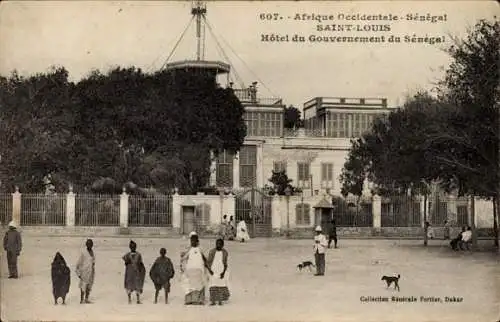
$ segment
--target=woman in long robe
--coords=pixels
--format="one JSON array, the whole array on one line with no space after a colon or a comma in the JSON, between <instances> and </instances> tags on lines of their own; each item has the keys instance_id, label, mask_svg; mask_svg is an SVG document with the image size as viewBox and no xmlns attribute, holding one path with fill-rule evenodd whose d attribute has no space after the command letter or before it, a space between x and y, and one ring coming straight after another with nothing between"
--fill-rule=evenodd
<instances>
[{"instance_id":1,"label":"woman in long robe","mask_svg":"<svg viewBox=\"0 0 500 322\"><path fill-rule=\"evenodd\" d=\"M228 300L230 295L228 285L228 275L227 271L228 265L228 252L224 248L224 241L220 238L216 240L216 247L209 252L207 262L213 273L210 278L210 289L209 287L210 299L211 305L215 305L216 301L220 305L222 305L222 302Z\"/></svg>"},{"instance_id":2,"label":"woman in long robe","mask_svg":"<svg viewBox=\"0 0 500 322\"><path fill-rule=\"evenodd\" d=\"M184 255L182 259L182 278L185 291L185 305L204 305L205 301L205 289L208 277L207 272L211 274L211 271L207 264L207 261L199 246L199 239L197 235L192 235L190 238L191 247Z\"/></svg>"},{"instance_id":3,"label":"woman in long robe","mask_svg":"<svg viewBox=\"0 0 500 322\"><path fill-rule=\"evenodd\" d=\"M61 254L57 252L51 265L51 273L53 290L53 294L55 305L59 304L57 299L62 298L62 304L65 304L65 299L70 287L70 270Z\"/></svg>"},{"instance_id":4,"label":"woman in long robe","mask_svg":"<svg viewBox=\"0 0 500 322\"><path fill-rule=\"evenodd\" d=\"M244 220L241 220L238 224L237 226L236 239L241 242L244 242L250 240L249 233L248 235L248 230L246 224Z\"/></svg>"},{"instance_id":5,"label":"woman in long robe","mask_svg":"<svg viewBox=\"0 0 500 322\"><path fill-rule=\"evenodd\" d=\"M142 294L145 277L145 267L143 263L141 254L135 250L137 246L134 241L130 241L129 245L130 251L122 257L124 261L126 267L125 271L124 286L126 290L128 298L128 303L131 304L131 296L132 292L136 293L137 300L137 304L141 304L140 298L140 294Z\"/></svg>"},{"instance_id":6,"label":"woman in long robe","mask_svg":"<svg viewBox=\"0 0 500 322\"><path fill-rule=\"evenodd\" d=\"M88 239L86 242L87 249L82 252L80 256L76 265L76 273L80 280L79 285L81 292L81 298L80 303L83 304L85 303L90 304L89 297L94 282L95 270L95 255L92 249L93 245L92 239Z\"/></svg>"}]
</instances>

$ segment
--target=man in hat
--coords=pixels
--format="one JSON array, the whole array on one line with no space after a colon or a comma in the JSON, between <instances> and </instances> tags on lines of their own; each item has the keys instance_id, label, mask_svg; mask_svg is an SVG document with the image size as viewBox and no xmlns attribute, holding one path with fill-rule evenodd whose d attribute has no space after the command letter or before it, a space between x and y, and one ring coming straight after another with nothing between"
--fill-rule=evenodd
<instances>
[{"instance_id":1,"label":"man in hat","mask_svg":"<svg viewBox=\"0 0 500 322\"><path fill-rule=\"evenodd\" d=\"M315 276L323 276L325 271L325 251L328 246L328 242L324 234L322 234L322 229L320 225L315 228L316 235L314 238L315 243L314 248L314 252L316 268L317 274L316 272Z\"/></svg>"},{"instance_id":2,"label":"man in hat","mask_svg":"<svg viewBox=\"0 0 500 322\"><path fill-rule=\"evenodd\" d=\"M17 258L20 254L22 247L22 241L20 233L17 231L15 222L11 221L8 226L10 226L4 237L3 244L4 249L7 253L7 258L9 274L9 278L17 279L18 277L17 262Z\"/></svg>"}]
</instances>

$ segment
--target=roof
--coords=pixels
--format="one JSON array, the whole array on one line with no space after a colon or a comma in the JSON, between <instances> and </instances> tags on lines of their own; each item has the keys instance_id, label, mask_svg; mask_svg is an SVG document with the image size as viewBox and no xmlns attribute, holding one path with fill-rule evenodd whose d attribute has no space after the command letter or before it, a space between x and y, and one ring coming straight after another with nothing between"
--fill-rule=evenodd
<instances>
[{"instance_id":1,"label":"roof","mask_svg":"<svg viewBox=\"0 0 500 322\"><path fill-rule=\"evenodd\" d=\"M316 204L313 208L326 208L333 209L332 203L328 200L325 198L324 198Z\"/></svg>"},{"instance_id":2,"label":"roof","mask_svg":"<svg viewBox=\"0 0 500 322\"><path fill-rule=\"evenodd\" d=\"M196 205L190 197L188 196L181 205L183 207L195 207Z\"/></svg>"}]
</instances>

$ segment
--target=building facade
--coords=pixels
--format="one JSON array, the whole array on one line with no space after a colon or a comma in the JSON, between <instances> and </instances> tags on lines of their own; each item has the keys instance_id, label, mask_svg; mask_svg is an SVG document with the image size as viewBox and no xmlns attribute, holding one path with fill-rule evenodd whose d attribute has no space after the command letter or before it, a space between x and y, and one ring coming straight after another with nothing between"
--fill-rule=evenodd
<instances>
[{"instance_id":1,"label":"building facade","mask_svg":"<svg viewBox=\"0 0 500 322\"><path fill-rule=\"evenodd\" d=\"M255 82L247 89L235 90L235 93L245 107L244 119L247 126L247 136L241 150L235 154L223 152L213 161L210 185L230 190L238 190L248 188L262 188L270 184L269 180L273 170L285 170L289 179L293 180L292 185L301 188L306 196L327 194L340 195L340 185L339 176L349 151L351 138L359 136L367 130L376 118L388 114L391 109L387 107L387 98L344 98L320 97L309 100L304 104L303 111L305 129L284 129L284 106L279 98L258 98Z\"/></svg>"}]
</instances>

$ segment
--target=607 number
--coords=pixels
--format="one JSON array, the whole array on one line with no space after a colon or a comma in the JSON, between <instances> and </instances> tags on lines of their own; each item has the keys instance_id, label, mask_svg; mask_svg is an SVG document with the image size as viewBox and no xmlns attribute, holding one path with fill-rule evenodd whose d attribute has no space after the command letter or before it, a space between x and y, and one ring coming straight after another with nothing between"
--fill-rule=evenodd
<instances>
[{"instance_id":1,"label":"607 number","mask_svg":"<svg viewBox=\"0 0 500 322\"><path fill-rule=\"evenodd\" d=\"M280 14L278 13L263 13L259 15L259 16L261 20L279 20L280 18Z\"/></svg>"}]
</instances>

